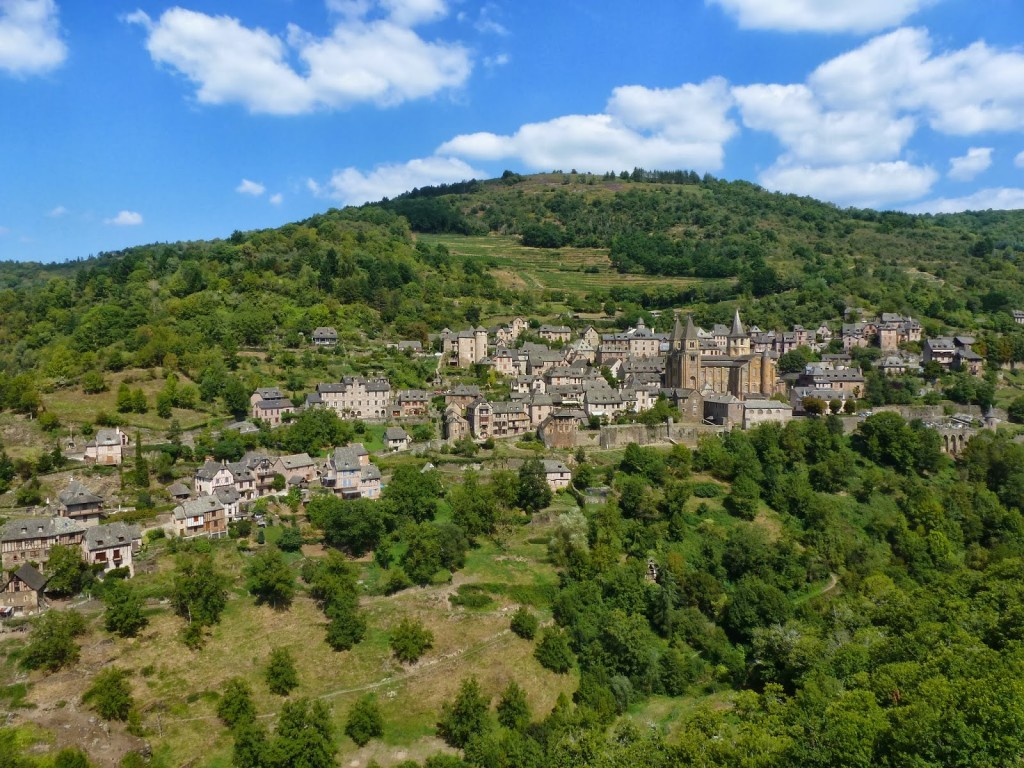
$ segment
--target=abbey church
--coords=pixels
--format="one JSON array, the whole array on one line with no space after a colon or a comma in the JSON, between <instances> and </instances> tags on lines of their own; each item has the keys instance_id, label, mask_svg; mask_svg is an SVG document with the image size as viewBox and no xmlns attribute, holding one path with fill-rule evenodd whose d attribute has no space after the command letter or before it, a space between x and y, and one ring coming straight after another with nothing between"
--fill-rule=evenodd
<instances>
[{"instance_id":1,"label":"abbey church","mask_svg":"<svg viewBox=\"0 0 1024 768\"><path fill-rule=\"evenodd\" d=\"M677 314L670 338L664 376L664 386L668 389L690 389L705 393L728 394L741 399L756 398L767 398L779 390L776 360L767 350L759 354L751 352L751 339L744 329L737 309L723 349L703 344L691 317L687 317L685 330Z\"/></svg>"}]
</instances>

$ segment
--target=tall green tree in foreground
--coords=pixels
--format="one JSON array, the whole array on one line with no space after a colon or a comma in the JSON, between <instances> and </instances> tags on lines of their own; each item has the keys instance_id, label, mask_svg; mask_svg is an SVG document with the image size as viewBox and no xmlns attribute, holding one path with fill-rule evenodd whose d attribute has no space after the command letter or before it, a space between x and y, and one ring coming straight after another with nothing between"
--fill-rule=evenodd
<instances>
[{"instance_id":1,"label":"tall green tree in foreground","mask_svg":"<svg viewBox=\"0 0 1024 768\"><path fill-rule=\"evenodd\" d=\"M272 651L265 673L269 689L277 695L286 696L299 685L298 676L293 656L287 648L277 648Z\"/></svg>"},{"instance_id":2,"label":"tall green tree in foreground","mask_svg":"<svg viewBox=\"0 0 1024 768\"><path fill-rule=\"evenodd\" d=\"M443 704L440 718L437 726L438 734L448 744L457 748L463 748L473 736L482 734L490 728L489 700L484 696L476 677L464 679L454 700Z\"/></svg>"},{"instance_id":3,"label":"tall green tree in foreground","mask_svg":"<svg viewBox=\"0 0 1024 768\"><path fill-rule=\"evenodd\" d=\"M178 559L172 584L171 603L176 613L187 621L184 640L191 647L197 647L202 644L202 628L218 623L227 601L227 578L216 569L212 559L209 555L185 555Z\"/></svg>"},{"instance_id":4,"label":"tall green tree in foreground","mask_svg":"<svg viewBox=\"0 0 1024 768\"><path fill-rule=\"evenodd\" d=\"M376 700L371 694L362 696L358 699L347 717L345 728L345 733L360 747L365 746L372 738L381 738L383 734L383 718Z\"/></svg>"},{"instance_id":5,"label":"tall green tree in foreground","mask_svg":"<svg viewBox=\"0 0 1024 768\"><path fill-rule=\"evenodd\" d=\"M143 600L131 582L122 580L110 580L105 586L103 599L106 605L106 612L104 618L104 624L107 631L113 632L122 637L133 637L144 627L148 624L148 619L142 614Z\"/></svg>"},{"instance_id":6,"label":"tall green tree in foreground","mask_svg":"<svg viewBox=\"0 0 1024 768\"><path fill-rule=\"evenodd\" d=\"M255 596L258 604L265 603L274 608L286 608L291 604L295 591L294 575L287 564L281 551L272 545L256 553L245 566L246 588Z\"/></svg>"}]
</instances>

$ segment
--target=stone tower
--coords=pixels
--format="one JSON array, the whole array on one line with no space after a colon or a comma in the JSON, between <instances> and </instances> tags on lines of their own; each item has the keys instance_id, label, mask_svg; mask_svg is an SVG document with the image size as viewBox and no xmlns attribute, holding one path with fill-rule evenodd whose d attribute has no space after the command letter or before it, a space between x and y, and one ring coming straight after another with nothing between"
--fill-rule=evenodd
<instances>
[{"instance_id":1,"label":"stone tower","mask_svg":"<svg viewBox=\"0 0 1024 768\"><path fill-rule=\"evenodd\" d=\"M735 311L732 327L727 340L727 346L726 355L729 357L738 357L750 354L750 340L743 327L740 317L738 307Z\"/></svg>"},{"instance_id":2,"label":"stone tower","mask_svg":"<svg viewBox=\"0 0 1024 768\"><path fill-rule=\"evenodd\" d=\"M701 370L700 343L692 318L688 316L686 325L684 330L677 314L671 336L665 371L665 387L670 388L678 388L699 389L701 384Z\"/></svg>"},{"instance_id":3,"label":"stone tower","mask_svg":"<svg viewBox=\"0 0 1024 768\"><path fill-rule=\"evenodd\" d=\"M474 363L478 362L487 356L488 350L488 342L487 331L482 327L477 327L474 331L474 346L475 348Z\"/></svg>"}]
</instances>

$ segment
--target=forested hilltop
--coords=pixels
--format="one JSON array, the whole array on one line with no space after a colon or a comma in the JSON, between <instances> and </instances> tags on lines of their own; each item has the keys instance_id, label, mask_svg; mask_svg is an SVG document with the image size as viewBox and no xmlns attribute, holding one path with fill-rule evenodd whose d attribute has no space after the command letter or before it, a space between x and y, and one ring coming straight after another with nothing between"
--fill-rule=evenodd
<instances>
[{"instance_id":1,"label":"forested hilltop","mask_svg":"<svg viewBox=\"0 0 1024 768\"><path fill-rule=\"evenodd\" d=\"M298 347L316 326L330 325L363 338L425 338L427 333L513 312L537 314L600 308L609 299L627 312L690 305L699 322L726 322L738 303L748 320L768 328L839 320L848 307L907 313L920 318L931 335L946 329L1006 328L1011 308L1024 307L1024 211L927 216L837 208L808 198L769 193L747 182L730 182L684 173L636 172L601 178L582 174L506 175L501 179L417 190L394 200L326 213L275 229L235 233L223 240L148 245L59 265L2 264L0 274L0 368L9 372L36 371L52 382L68 382L95 368L159 366L169 354L193 372L241 347ZM556 288L529 277L531 263L519 264L522 280L503 280L497 258L505 246L540 248L535 260L564 270ZM464 236L494 240L488 256L458 255L451 245ZM563 266L582 253L570 272ZM637 279L614 280L615 272Z\"/></svg>"}]
</instances>

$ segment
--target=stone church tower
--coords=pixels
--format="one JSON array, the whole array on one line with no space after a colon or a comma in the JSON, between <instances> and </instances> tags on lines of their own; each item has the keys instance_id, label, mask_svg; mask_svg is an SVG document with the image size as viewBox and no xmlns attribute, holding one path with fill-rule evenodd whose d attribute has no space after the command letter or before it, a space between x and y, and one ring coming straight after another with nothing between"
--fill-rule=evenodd
<instances>
[{"instance_id":1,"label":"stone church tower","mask_svg":"<svg viewBox=\"0 0 1024 768\"><path fill-rule=\"evenodd\" d=\"M727 340L726 357L740 357L750 354L750 340L743 327L740 317L738 307L735 311L732 327Z\"/></svg>"},{"instance_id":2,"label":"stone church tower","mask_svg":"<svg viewBox=\"0 0 1024 768\"><path fill-rule=\"evenodd\" d=\"M665 384L667 388L699 389L702 382L700 344L692 316L688 316L685 331L677 313L670 341L670 345L665 368Z\"/></svg>"}]
</instances>

